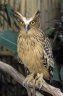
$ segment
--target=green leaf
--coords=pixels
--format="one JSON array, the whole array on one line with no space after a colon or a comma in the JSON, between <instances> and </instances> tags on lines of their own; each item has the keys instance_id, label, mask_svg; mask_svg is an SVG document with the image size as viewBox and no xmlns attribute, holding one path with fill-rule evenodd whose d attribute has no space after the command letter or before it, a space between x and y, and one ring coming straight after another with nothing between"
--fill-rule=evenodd
<instances>
[{"instance_id":1,"label":"green leaf","mask_svg":"<svg viewBox=\"0 0 63 96\"><path fill-rule=\"evenodd\" d=\"M4 46L8 49L14 53L16 53L16 46L18 33L16 32L14 32L10 30L5 30L2 32L0 32L0 45Z\"/></svg>"}]
</instances>

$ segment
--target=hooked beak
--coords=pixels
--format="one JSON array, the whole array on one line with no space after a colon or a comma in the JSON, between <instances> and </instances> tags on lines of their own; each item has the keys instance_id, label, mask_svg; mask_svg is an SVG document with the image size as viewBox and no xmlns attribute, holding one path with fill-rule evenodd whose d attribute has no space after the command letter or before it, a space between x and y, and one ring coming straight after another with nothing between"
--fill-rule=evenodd
<instances>
[{"instance_id":1,"label":"hooked beak","mask_svg":"<svg viewBox=\"0 0 63 96\"><path fill-rule=\"evenodd\" d=\"M27 33L30 28L30 25L25 25L24 28L26 31Z\"/></svg>"}]
</instances>

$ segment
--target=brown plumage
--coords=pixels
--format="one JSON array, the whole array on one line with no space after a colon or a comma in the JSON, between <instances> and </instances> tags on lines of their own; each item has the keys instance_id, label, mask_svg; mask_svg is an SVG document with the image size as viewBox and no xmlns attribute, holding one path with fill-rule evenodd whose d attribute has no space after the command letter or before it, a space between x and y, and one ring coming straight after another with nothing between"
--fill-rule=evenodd
<instances>
[{"instance_id":1,"label":"brown plumage","mask_svg":"<svg viewBox=\"0 0 63 96\"><path fill-rule=\"evenodd\" d=\"M21 29L18 36L17 45L17 50L18 56L23 63L24 64L25 64L31 73L43 73L43 77L46 79L49 79L51 74L52 74L54 63L53 57L52 55L52 51L49 40L48 38L42 30L41 31L40 25L39 12L37 12L32 18L28 19L27 19L18 13L17 13L21 18L20 25L21 23ZM51 71L50 69L51 66Z\"/></svg>"}]
</instances>

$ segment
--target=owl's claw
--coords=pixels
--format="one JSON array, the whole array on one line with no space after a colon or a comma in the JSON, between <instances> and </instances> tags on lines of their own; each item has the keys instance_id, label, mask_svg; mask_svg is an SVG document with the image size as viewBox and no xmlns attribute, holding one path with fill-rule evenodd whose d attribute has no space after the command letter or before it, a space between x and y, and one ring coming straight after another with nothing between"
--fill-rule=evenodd
<instances>
[{"instance_id":1,"label":"owl's claw","mask_svg":"<svg viewBox=\"0 0 63 96\"><path fill-rule=\"evenodd\" d=\"M25 87L26 85L27 88L28 96L36 96L35 87L35 85L31 90L28 85L31 84L35 84L34 74L31 74L27 76L23 83Z\"/></svg>"},{"instance_id":2,"label":"owl's claw","mask_svg":"<svg viewBox=\"0 0 63 96\"><path fill-rule=\"evenodd\" d=\"M39 86L39 89L41 89L43 85L44 81L42 72L41 74L38 73L36 77L36 86Z\"/></svg>"},{"instance_id":3,"label":"owl's claw","mask_svg":"<svg viewBox=\"0 0 63 96\"><path fill-rule=\"evenodd\" d=\"M29 88L29 86L27 85L32 84L30 85L35 85L31 90L30 92L28 92L28 94L28 96L31 96L32 93L32 96L36 96L35 87L36 86L38 86L40 90L42 87L44 82L45 82L43 78L43 74L41 73L42 74L37 73L35 76L35 74L31 74L27 76L23 83L25 87L26 85L27 89L29 89L29 90L26 91L28 91L31 89Z\"/></svg>"},{"instance_id":4,"label":"owl's claw","mask_svg":"<svg viewBox=\"0 0 63 96\"><path fill-rule=\"evenodd\" d=\"M23 83L25 86L29 85L29 84L34 82L34 77L33 79L34 75L35 74L31 74L30 75L29 74L23 82Z\"/></svg>"},{"instance_id":5,"label":"owl's claw","mask_svg":"<svg viewBox=\"0 0 63 96\"><path fill-rule=\"evenodd\" d=\"M34 78L34 74L32 74L28 75L23 83L25 86L31 84L38 86L39 86L39 88L40 90L44 82L43 76L42 72L41 74L37 73L37 74Z\"/></svg>"}]
</instances>

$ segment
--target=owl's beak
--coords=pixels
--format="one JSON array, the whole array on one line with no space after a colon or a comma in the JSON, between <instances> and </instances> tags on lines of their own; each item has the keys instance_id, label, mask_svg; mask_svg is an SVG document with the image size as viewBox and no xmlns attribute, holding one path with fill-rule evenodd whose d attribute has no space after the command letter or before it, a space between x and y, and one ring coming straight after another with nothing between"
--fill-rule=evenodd
<instances>
[{"instance_id":1,"label":"owl's beak","mask_svg":"<svg viewBox=\"0 0 63 96\"><path fill-rule=\"evenodd\" d=\"M27 33L30 28L30 25L25 25L24 27L26 31Z\"/></svg>"}]
</instances>

